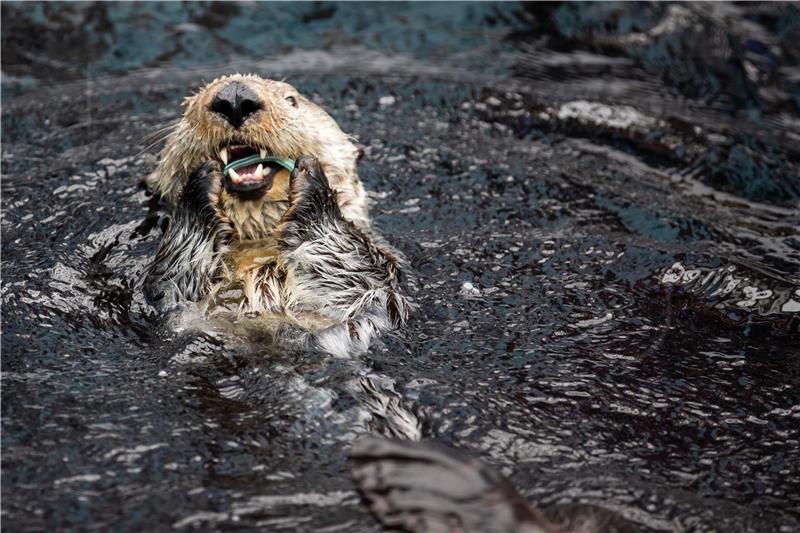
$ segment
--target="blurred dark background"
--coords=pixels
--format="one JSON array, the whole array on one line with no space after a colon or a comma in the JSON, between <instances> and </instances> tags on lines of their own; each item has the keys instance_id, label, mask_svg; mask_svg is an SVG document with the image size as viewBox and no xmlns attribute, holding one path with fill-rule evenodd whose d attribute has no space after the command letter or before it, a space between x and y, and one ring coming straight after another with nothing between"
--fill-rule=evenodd
<instances>
[{"instance_id":1,"label":"blurred dark background","mask_svg":"<svg viewBox=\"0 0 800 533\"><path fill-rule=\"evenodd\" d=\"M325 3L207 2L3 3L3 90L13 95L25 88L54 82L112 76L140 69L203 67L278 56L292 52L357 48L390 56L407 55L412 58L490 73L521 73L519 50L527 45L566 54L577 50L628 60L647 73L658 74L683 96L711 101L724 100L730 111L797 110L798 56L797 42L800 16L796 4L750 3L687 6L667 3L408 3ZM607 61L599 70L611 68Z\"/></svg>"}]
</instances>

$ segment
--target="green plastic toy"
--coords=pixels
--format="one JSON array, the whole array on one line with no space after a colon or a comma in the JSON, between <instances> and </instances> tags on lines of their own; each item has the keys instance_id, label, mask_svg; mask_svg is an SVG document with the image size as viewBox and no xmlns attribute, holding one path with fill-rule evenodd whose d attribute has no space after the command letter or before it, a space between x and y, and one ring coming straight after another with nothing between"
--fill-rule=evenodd
<instances>
[{"instance_id":1,"label":"green plastic toy","mask_svg":"<svg viewBox=\"0 0 800 533\"><path fill-rule=\"evenodd\" d=\"M248 157L234 161L225 166L223 172L224 175L228 175L229 170L235 170L239 168L259 163L270 162L275 163L287 169L289 172L293 172L295 165L295 161L291 159L282 159L271 155L261 159L260 155L253 155Z\"/></svg>"}]
</instances>

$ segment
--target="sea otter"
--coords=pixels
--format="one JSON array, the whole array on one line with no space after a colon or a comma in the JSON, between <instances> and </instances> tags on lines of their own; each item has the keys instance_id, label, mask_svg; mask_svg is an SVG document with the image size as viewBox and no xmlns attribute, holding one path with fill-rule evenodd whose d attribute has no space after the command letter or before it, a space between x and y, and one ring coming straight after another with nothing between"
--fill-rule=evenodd
<instances>
[{"instance_id":1,"label":"sea otter","mask_svg":"<svg viewBox=\"0 0 800 533\"><path fill-rule=\"evenodd\" d=\"M307 346L342 355L364 350L375 335L405 323L410 306L400 289L401 257L375 236L370 227L364 190L355 168L359 149L328 114L287 83L240 74L218 78L184 100L185 112L166 138L157 168L146 180L151 189L162 196L171 208L171 217L145 281L145 291L150 300L165 309L180 308L194 302L207 314L223 309L237 320L248 317L262 324L277 343ZM245 158L258 163L237 166Z\"/></svg>"}]
</instances>

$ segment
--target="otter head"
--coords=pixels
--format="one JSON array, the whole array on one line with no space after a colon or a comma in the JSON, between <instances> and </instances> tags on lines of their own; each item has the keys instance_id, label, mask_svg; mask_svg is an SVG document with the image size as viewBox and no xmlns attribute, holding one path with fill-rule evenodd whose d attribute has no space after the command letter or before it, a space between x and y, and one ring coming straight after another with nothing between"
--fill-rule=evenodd
<instances>
[{"instance_id":1,"label":"otter head","mask_svg":"<svg viewBox=\"0 0 800 533\"><path fill-rule=\"evenodd\" d=\"M303 96L289 84L252 75L236 75L218 78L184 101L185 111L181 119L168 136L157 168L147 180L151 188L172 203L176 202L190 175L208 159L217 159L223 166L245 157L269 154L278 158L295 160L304 155L317 157L332 187L338 191L343 200L363 204L363 192L355 170L358 148L326 112ZM241 239L265 238L287 207L289 171L277 164L268 163L240 168L224 177L218 205L222 215L229 219Z\"/></svg>"}]
</instances>

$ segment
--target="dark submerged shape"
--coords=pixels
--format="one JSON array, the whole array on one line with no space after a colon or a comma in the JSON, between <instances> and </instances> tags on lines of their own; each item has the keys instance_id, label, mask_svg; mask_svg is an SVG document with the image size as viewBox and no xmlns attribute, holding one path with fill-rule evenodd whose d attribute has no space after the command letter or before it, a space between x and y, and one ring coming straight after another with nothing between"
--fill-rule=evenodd
<instances>
[{"instance_id":1,"label":"dark submerged shape","mask_svg":"<svg viewBox=\"0 0 800 533\"><path fill-rule=\"evenodd\" d=\"M615 513L598 507L578 505L560 507L547 514L535 509L521 496L507 479L482 462L456 450L432 444L367 437L355 442L350 452L351 474L374 514L385 526L413 532L516 533L633 533L638 529Z\"/></svg>"}]
</instances>

